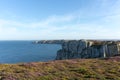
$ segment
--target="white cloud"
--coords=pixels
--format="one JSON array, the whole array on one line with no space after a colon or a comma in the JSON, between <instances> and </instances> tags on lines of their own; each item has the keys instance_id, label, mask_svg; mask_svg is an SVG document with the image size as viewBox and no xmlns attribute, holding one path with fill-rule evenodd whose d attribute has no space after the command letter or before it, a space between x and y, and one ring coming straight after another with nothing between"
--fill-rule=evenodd
<instances>
[{"instance_id":1,"label":"white cloud","mask_svg":"<svg viewBox=\"0 0 120 80\"><path fill-rule=\"evenodd\" d=\"M93 7L92 11L88 12L90 11L82 10L81 12L83 13L79 13L79 11L74 12L70 14L62 15L55 15L51 16L46 19L36 22L32 22L26 23L18 21L19 22L15 21L0 19L0 39L83 39L81 38L87 39L85 38L92 39L101 39L120 38L120 34L119 30L120 30L119 24L120 26L119 20L120 22L120 5L119 7L120 0L118 0L113 3L112 3L108 0L102 0L100 4L99 2L100 9L99 7L100 10L97 10L99 12L95 12L96 10L98 8L94 8L96 5ZM85 19L85 22L81 21ZM102 10L103 12L103 13L101 12ZM90 9L89 7L88 9Z\"/></svg>"}]
</instances>

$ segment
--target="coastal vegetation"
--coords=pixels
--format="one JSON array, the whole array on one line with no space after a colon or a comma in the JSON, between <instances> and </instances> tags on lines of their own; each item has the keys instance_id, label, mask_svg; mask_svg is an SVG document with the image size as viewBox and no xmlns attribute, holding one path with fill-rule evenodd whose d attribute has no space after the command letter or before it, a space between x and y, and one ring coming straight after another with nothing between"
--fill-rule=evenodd
<instances>
[{"instance_id":1,"label":"coastal vegetation","mask_svg":"<svg viewBox=\"0 0 120 80\"><path fill-rule=\"evenodd\" d=\"M117 56L109 58L95 59L80 59L62 60L58 60L46 62L36 62L28 63L10 64L0 64L0 80L120 80L120 56Z\"/></svg>"}]
</instances>

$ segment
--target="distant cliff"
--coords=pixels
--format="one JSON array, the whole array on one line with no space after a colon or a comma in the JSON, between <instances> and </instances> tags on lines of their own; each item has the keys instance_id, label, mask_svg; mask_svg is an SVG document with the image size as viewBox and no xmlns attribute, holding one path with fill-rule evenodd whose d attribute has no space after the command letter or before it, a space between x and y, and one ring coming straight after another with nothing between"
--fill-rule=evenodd
<instances>
[{"instance_id":1,"label":"distant cliff","mask_svg":"<svg viewBox=\"0 0 120 80\"><path fill-rule=\"evenodd\" d=\"M57 53L56 60L68 59L81 58L97 58L104 57L108 57L120 54L120 42L118 41L106 41L90 40L70 40L66 42L64 40L64 43L62 45L62 49L60 49Z\"/></svg>"},{"instance_id":2,"label":"distant cliff","mask_svg":"<svg viewBox=\"0 0 120 80\"><path fill-rule=\"evenodd\" d=\"M62 44L66 41L68 40L41 40L39 41L35 41L32 43L41 44Z\"/></svg>"},{"instance_id":3,"label":"distant cliff","mask_svg":"<svg viewBox=\"0 0 120 80\"><path fill-rule=\"evenodd\" d=\"M40 40L32 42L35 44L60 44L63 45L61 44L71 41L75 41L73 40Z\"/></svg>"}]
</instances>

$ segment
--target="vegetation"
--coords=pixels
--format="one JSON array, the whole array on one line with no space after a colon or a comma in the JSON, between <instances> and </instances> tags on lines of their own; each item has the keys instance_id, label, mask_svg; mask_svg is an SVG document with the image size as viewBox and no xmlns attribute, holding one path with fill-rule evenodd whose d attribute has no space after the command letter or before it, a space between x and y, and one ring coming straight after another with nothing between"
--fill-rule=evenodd
<instances>
[{"instance_id":1,"label":"vegetation","mask_svg":"<svg viewBox=\"0 0 120 80\"><path fill-rule=\"evenodd\" d=\"M46 62L40 62L34 63L36 62L29 63L11 64L0 64L0 80L120 80L120 57L118 56L115 57L103 59L80 59L66 60L62 60Z\"/></svg>"}]
</instances>

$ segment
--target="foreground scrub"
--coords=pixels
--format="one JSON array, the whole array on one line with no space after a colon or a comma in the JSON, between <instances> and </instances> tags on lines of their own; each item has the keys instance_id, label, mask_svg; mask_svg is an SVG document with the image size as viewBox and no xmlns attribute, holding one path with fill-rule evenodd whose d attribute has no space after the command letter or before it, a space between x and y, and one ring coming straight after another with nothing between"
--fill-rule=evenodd
<instances>
[{"instance_id":1,"label":"foreground scrub","mask_svg":"<svg viewBox=\"0 0 120 80\"><path fill-rule=\"evenodd\" d=\"M109 58L101 59L78 59L66 60L62 60L46 62L35 62L29 63L11 64L0 64L0 80L120 80L120 57L118 56Z\"/></svg>"}]
</instances>

